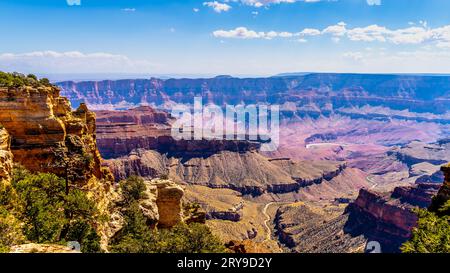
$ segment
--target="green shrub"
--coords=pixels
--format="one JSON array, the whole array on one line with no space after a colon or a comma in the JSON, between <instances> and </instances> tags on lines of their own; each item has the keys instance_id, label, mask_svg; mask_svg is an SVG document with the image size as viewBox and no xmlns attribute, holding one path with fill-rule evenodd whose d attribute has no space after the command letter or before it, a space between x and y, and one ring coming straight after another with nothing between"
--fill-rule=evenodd
<instances>
[{"instance_id":1,"label":"green shrub","mask_svg":"<svg viewBox=\"0 0 450 273\"><path fill-rule=\"evenodd\" d=\"M412 235L411 239L402 245L401 251L405 253L450 253L450 231L449 216L439 217L434 213L426 210L416 210L419 218L417 227L413 229Z\"/></svg>"},{"instance_id":2,"label":"green shrub","mask_svg":"<svg viewBox=\"0 0 450 273\"><path fill-rule=\"evenodd\" d=\"M193 223L189 225L181 223L170 229L151 229L139 206L139 200L145 197L145 184L143 179L139 177L131 177L126 180L121 182L120 185L125 199L124 206L124 219L125 223L123 229L111 240L110 249L112 252L123 253L206 253L225 252L224 245L211 232L207 226L203 224Z\"/></svg>"},{"instance_id":3,"label":"green shrub","mask_svg":"<svg viewBox=\"0 0 450 273\"><path fill-rule=\"evenodd\" d=\"M15 72L11 73L7 73L3 72L0 71L0 87L17 88L15 87L26 86L31 86L35 87L42 86L51 86L51 84L49 80L43 77L40 81L34 74L30 74L26 76L23 74Z\"/></svg>"},{"instance_id":4,"label":"green shrub","mask_svg":"<svg viewBox=\"0 0 450 273\"><path fill-rule=\"evenodd\" d=\"M128 178L127 179L120 182L120 186L124 198L124 202L127 204L131 204L133 201L137 201L142 199L146 197L145 194L146 187L143 178L136 176L132 176Z\"/></svg>"},{"instance_id":5,"label":"green shrub","mask_svg":"<svg viewBox=\"0 0 450 273\"><path fill-rule=\"evenodd\" d=\"M76 189L72 190L67 196L66 191L65 180L53 174L32 174L22 167L16 167L13 172L12 182L11 183L17 196L17 200L14 205L17 217L22 223L22 231L28 241L39 243L64 243L70 241L78 241L81 245L83 252L100 252L100 238L95 230L95 226L98 221L97 216L98 214L95 203L87 197L83 191Z\"/></svg>"},{"instance_id":6,"label":"green shrub","mask_svg":"<svg viewBox=\"0 0 450 273\"><path fill-rule=\"evenodd\" d=\"M162 253L221 253L225 252L224 246L217 237L214 236L206 225L197 223L193 223L188 225L181 223L171 229L162 229L157 231L157 242L155 252Z\"/></svg>"}]
</instances>

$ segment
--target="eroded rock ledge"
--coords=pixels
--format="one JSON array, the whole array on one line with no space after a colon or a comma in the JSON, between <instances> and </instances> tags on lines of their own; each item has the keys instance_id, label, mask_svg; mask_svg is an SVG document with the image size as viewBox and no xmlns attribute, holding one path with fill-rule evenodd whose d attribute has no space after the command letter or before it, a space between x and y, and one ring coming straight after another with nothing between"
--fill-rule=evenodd
<instances>
[{"instance_id":1,"label":"eroded rock ledge","mask_svg":"<svg viewBox=\"0 0 450 273\"><path fill-rule=\"evenodd\" d=\"M410 238L412 230L416 225L418 219L413 210L415 207L426 208L431 204L433 196L435 196L440 188L440 184L419 184L414 186L404 187L397 187L393 192L379 193L365 189L360 190L359 195L355 202L349 205L346 210L349 216L349 220L346 226L354 236L359 235L363 235L370 240L378 241L381 244L383 252L398 252L401 245Z\"/></svg>"},{"instance_id":2,"label":"eroded rock ledge","mask_svg":"<svg viewBox=\"0 0 450 273\"><path fill-rule=\"evenodd\" d=\"M96 136L95 114L89 111L83 103L76 111L72 111L68 99L60 96L58 88L51 86L35 87L0 88L0 122L11 136L11 151L14 156L14 161L19 163L31 171L42 172L51 172L61 176L65 175L68 162L74 167L74 171L79 178L77 182L86 184L93 176L101 180L105 174L101 167L101 157L97 149Z\"/></svg>"},{"instance_id":3,"label":"eroded rock ledge","mask_svg":"<svg viewBox=\"0 0 450 273\"><path fill-rule=\"evenodd\" d=\"M10 138L8 132L4 129L0 127L0 185L2 185L2 183L9 183L12 168L13 162L13 158L12 154L10 150Z\"/></svg>"}]
</instances>

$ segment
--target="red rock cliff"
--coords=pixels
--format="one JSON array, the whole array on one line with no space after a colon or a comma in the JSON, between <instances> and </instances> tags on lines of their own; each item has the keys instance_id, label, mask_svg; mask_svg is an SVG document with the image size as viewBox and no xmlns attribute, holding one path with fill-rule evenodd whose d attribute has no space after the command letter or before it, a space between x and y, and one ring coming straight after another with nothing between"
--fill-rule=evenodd
<instances>
[{"instance_id":1,"label":"red rock cliff","mask_svg":"<svg viewBox=\"0 0 450 273\"><path fill-rule=\"evenodd\" d=\"M16 88L0 88L0 122L11 136L11 150L14 156L14 161L19 163L31 171L52 172L64 177L68 163L76 175L75 180L86 182L94 176L98 178L102 178L101 158L96 146L96 135L95 116L83 103L76 111L72 111L69 101L65 98L60 96L58 88L50 86L31 87L27 86Z\"/></svg>"}]
</instances>

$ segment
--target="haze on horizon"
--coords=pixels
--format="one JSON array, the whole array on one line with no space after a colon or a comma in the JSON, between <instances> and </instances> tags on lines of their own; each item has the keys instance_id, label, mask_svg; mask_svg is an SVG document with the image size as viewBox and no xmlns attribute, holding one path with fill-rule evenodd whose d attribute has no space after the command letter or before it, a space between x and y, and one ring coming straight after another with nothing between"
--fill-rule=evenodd
<instances>
[{"instance_id":1,"label":"haze on horizon","mask_svg":"<svg viewBox=\"0 0 450 273\"><path fill-rule=\"evenodd\" d=\"M273 76L281 73L298 72L373 73L413 73L446 74L450 72L450 2L443 0L231 0L204 1L194 0L115 1L87 0L74 1L60 0L4 0L0 4L0 32L5 42L0 44L0 70L49 75L63 79L76 79L82 75L114 77L121 75L143 75L166 77L193 77L223 75L244 76Z\"/></svg>"}]
</instances>

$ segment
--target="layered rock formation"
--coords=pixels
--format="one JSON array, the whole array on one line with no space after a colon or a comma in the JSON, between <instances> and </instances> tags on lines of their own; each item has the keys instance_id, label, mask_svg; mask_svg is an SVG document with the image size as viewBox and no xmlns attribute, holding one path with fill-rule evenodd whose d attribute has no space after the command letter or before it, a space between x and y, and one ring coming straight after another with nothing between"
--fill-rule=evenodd
<instances>
[{"instance_id":1,"label":"layered rock formation","mask_svg":"<svg viewBox=\"0 0 450 273\"><path fill-rule=\"evenodd\" d=\"M153 185L157 188L157 197L156 202L158 209L159 216L158 223L158 227L165 228L172 227L181 222L183 218L182 209L182 204L181 200L184 194L184 191L181 187L170 181L156 180Z\"/></svg>"},{"instance_id":2,"label":"layered rock formation","mask_svg":"<svg viewBox=\"0 0 450 273\"><path fill-rule=\"evenodd\" d=\"M287 102L292 102L298 105L315 105L309 109L312 113L318 109L333 109L368 105L375 106L384 106L393 109L408 109L413 112L445 113L450 107L448 91L450 87L450 77L437 76L347 74L308 74L304 75L290 75L267 78L248 78L244 79L228 77L219 77L208 79L152 79L87 82L64 82L58 83L65 95L75 104L84 102L94 106L105 108L123 105L138 105L144 103L162 105L172 102L183 103L193 103L195 96L201 96L218 105L228 104L235 105L242 103L251 104L260 103L283 104Z\"/></svg>"},{"instance_id":3,"label":"layered rock formation","mask_svg":"<svg viewBox=\"0 0 450 273\"><path fill-rule=\"evenodd\" d=\"M59 96L59 88L49 85L37 85L13 88L0 88L0 186L10 180L13 160L33 172L44 172L53 173L66 179L70 187L84 190L89 198L94 199L99 214L109 216L109 221L105 223L96 223L96 228L101 238L101 247L106 251L109 240L124 226L124 220L118 204L123 197L120 191L112 186L113 178L108 168L102 167L102 159L97 148L96 137L96 116L83 103L73 112L69 102L66 98ZM172 227L183 220L182 205L183 189L171 181L157 179L146 182L146 198L141 200L140 207L143 214L148 220L148 224L164 228ZM12 252L66 252L67 248L48 245L29 244L13 247ZM139 116L139 122L164 123L164 117L156 114L154 116L144 115ZM123 122L122 117L116 117L117 122Z\"/></svg>"},{"instance_id":4,"label":"layered rock formation","mask_svg":"<svg viewBox=\"0 0 450 273\"><path fill-rule=\"evenodd\" d=\"M339 214L339 210L335 211L325 208L310 207L304 203L281 206L277 211L275 219L275 227L277 235L281 243L294 252L307 253L344 253L363 252L366 241L363 235L354 236L344 231L344 228L348 220L348 214Z\"/></svg>"},{"instance_id":5,"label":"layered rock formation","mask_svg":"<svg viewBox=\"0 0 450 273\"><path fill-rule=\"evenodd\" d=\"M175 140L171 135L171 123L175 121L170 115L165 112L156 110L147 106L143 106L137 108L124 111L97 111L97 141L100 152L104 158L115 158L128 155L136 149L154 150L163 153L168 153L174 155L204 156L213 154L222 151L244 152L258 149L261 144L257 142L243 141L203 140Z\"/></svg>"},{"instance_id":6,"label":"layered rock formation","mask_svg":"<svg viewBox=\"0 0 450 273\"><path fill-rule=\"evenodd\" d=\"M114 157L104 162L113 173L117 181L133 175L138 175L149 179L161 176L167 176L175 182L206 186L214 188L230 188L245 194L259 195L265 192L281 193L296 191L303 187L328 181L337 176L346 168L345 163L335 162L293 162L288 158L270 159L257 152L261 144L257 142L230 140L175 140L170 134L170 125L173 120L164 112L154 110L149 107L141 107L125 111L97 111L97 132L99 148L104 157Z\"/></svg>"},{"instance_id":7,"label":"layered rock formation","mask_svg":"<svg viewBox=\"0 0 450 273\"><path fill-rule=\"evenodd\" d=\"M10 139L9 135L6 130L0 127L0 185L2 185L2 183L8 183L10 179L11 172L13 163L13 157L11 152L10 151Z\"/></svg>"},{"instance_id":8,"label":"layered rock formation","mask_svg":"<svg viewBox=\"0 0 450 273\"><path fill-rule=\"evenodd\" d=\"M182 201L184 191L182 187L169 180L157 179L145 181L145 192L143 199L139 201L139 207L146 219L147 224L152 227L169 228L174 226L179 223L184 221ZM111 219L108 224L107 232L108 238L114 237L123 227L124 223L122 201L123 203L123 196L119 193L113 201L114 205L111 211Z\"/></svg>"},{"instance_id":9,"label":"layered rock formation","mask_svg":"<svg viewBox=\"0 0 450 273\"><path fill-rule=\"evenodd\" d=\"M101 179L104 175L101 165L101 158L96 146L96 135L95 116L83 103L76 111L72 111L68 99L60 96L58 88L51 86L44 86L34 87L24 86L16 88L0 88L0 122L11 136L11 149L15 161L32 171L51 172L66 177L69 168L73 182L85 184L93 177Z\"/></svg>"},{"instance_id":10,"label":"layered rock formation","mask_svg":"<svg viewBox=\"0 0 450 273\"><path fill-rule=\"evenodd\" d=\"M388 155L392 155L396 156L399 160L405 163L409 166L424 162L435 165L439 165L444 164L450 161L450 140L441 141L433 144L429 144L421 142L413 142L408 144L403 147L394 149L394 150L388 152Z\"/></svg>"},{"instance_id":11,"label":"layered rock formation","mask_svg":"<svg viewBox=\"0 0 450 273\"><path fill-rule=\"evenodd\" d=\"M415 226L418 220L417 216L413 211L414 207L427 208L431 203L433 198L440 188L440 184L418 184L418 185L406 187L397 187L393 192L383 193L379 193L364 189L361 190L357 199L347 207L347 212L349 216L349 220L346 224L346 229L354 236L362 235L372 241L377 241L381 244L383 252L398 252L401 245L410 238L412 230Z\"/></svg>"},{"instance_id":12,"label":"layered rock formation","mask_svg":"<svg viewBox=\"0 0 450 273\"><path fill-rule=\"evenodd\" d=\"M345 167L344 163L332 162L292 162L287 159L275 160L267 158L255 151L239 152L224 151L205 156L185 154L178 155L162 154L156 151L136 150L128 156L105 161L110 168L117 180L123 179L130 175L139 175L150 178L162 175L166 175L175 182L207 186L213 188L230 188L245 194L259 195L265 192L282 193L296 191L303 187L328 181L339 174Z\"/></svg>"}]
</instances>

